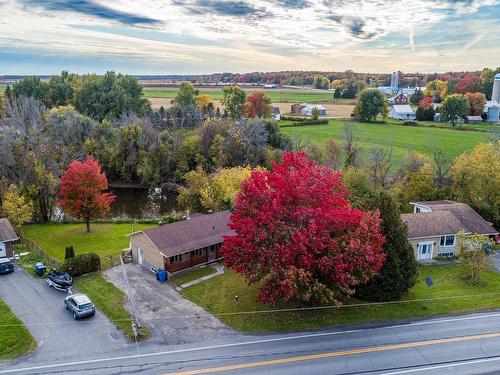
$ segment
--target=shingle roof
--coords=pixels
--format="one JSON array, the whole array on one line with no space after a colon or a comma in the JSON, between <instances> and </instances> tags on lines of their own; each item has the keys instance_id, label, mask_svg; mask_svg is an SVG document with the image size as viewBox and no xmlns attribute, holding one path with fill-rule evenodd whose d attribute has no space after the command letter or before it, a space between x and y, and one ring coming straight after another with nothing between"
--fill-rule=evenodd
<instances>
[{"instance_id":1,"label":"shingle roof","mask_svg":"<svg viewBox=\"0 0 500 375\"><path fill-rule=\"evenodd\" d=\"M393 105L393 108L396 113L403 113L405 114L410 113L414 113L410 105L406 104L397 104Z\"/></svg>"},{"instance_id":2,"label":"shingle roof","mask_svg":"<svg viewBox=\"0 0 500 375\"><path fill-rule=\"evenodd\" d=\"M0 242L7 242L11 241L19 239L18 238L18 236L11 225L7 218L4 218L0 219Z\"/></svg>"},{"instance_id":3,"label":"shingle roof","mask_svg":"<svg viewBox=\"0 0 500 375\"><path fill-rule=\"evenodd\" d=\"M184 253L193 250L209 246L223 242L223 235L232 235L235 233L227 226L230 222L230 212L226 210L210 214L193 216L190 219L164 225L143 231L143 232L159 250L163 255L168 257Z\"/></svg>"},{"instance_id":4,"label":"shingle roof","mask_svg":"<svg viewBox=\"0 0 500 375\"><path fill-rule=\"evenodd\" d=\"M485 220L467 204L457 202L442 200L443 201L415 202L417 204L431 208L432 212L426 212L407 214L402 214L402 220L408 225L408 238L418 238L438 236L449 234L455 234L462 230L468 233L491 234L499 233Z\"/></svg>"}]
</instances>

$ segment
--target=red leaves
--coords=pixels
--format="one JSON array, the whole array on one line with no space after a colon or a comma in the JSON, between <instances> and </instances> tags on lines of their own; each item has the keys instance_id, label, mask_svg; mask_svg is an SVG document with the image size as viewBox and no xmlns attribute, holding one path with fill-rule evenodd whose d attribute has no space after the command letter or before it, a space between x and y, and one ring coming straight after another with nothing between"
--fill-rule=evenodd
<instances>
[{"instance_id":1,"label":"red leaves","mask_svg":"<svg viewBox=\"0 0 500 375\"><path fill-rule=\"evenodd\" d=\"M430 108L432 106L433 102L433 98L429 97L425 97L419 102L419 106L425 109Z\"/></svg>"},{"instance_id":2,"label":"red leaves","mask_svg":"<svg viewBox=\"0 0 500 375\"><path fill-rule=\"evenodd\" d=\"M108 189L108 183L105 174L101 172L101 168L98 162L90 156L83 162L75 160L70 165L60 180L60 189L57 204L63 208L66 213L74 217L83 219L87 221L108 211L111 204L116 198L113 194L102 192Z\"/></svg>"},{"instance_id":3,"label":"red leaves","mask_svg":"<svg viewBox=\"0 0 500 375\"><path fill-rule=\"evenodd\" d=\"M355 285L365 281L382 267L385 256L381 247L384 241L381 231L378 213L366 213L352 208L346 198L346 191L342 186L340 173L320 166L307 159L305 152L285 153L281 164L273 164L273 172L253 171L250 179L242 183L242 192L237 196L231 227L238 234L226 238L222 249L227 265L246 277L250 283L261 282L261 289L258 298L261 302L270 303L280 300L329 303L336 301L340 293L350 293Z\"/></svg>"}]
</instances>

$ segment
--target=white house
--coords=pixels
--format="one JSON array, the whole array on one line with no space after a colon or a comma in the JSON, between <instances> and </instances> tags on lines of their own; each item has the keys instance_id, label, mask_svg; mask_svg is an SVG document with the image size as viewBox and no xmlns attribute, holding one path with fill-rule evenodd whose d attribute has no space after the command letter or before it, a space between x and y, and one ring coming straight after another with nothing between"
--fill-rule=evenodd
<instances>
[{"instance_id":1,"label":"white house","mask_svg":"<svg viewBox=\"0 0 500 375\"><path fill-rule=\"evenodd\" d=\"M273 106L272 115L273 119L278 120L280 120L281 117L280 108L275 106L274 108Z\"/></svg>"},{"instance_id":2,"label":"white house","mask_svg":"<svg viewBox=\"0 0 500 375\"><path fill-rule=\"evenodd\" d=\"M401 120L414 120L416 119L416 115L415 113L412 109L410 105L406 104L401 104L399 105L394 105L390 111L388 116L391 118Z\"/></svg>"},{"instance_id":3,"label":"white house","mask_svg":"<svg viewBox=\"0 0 500 375\"><path fill-rule=\"evenodd\" d=\"M317 104L311 104L303 103L300 111L301 115L306 116L310 116L312 115L312 111L315 107L319 112L319 115L322 116L326 115L326 108L321 105Z\"/></svg>"}]
</instances>

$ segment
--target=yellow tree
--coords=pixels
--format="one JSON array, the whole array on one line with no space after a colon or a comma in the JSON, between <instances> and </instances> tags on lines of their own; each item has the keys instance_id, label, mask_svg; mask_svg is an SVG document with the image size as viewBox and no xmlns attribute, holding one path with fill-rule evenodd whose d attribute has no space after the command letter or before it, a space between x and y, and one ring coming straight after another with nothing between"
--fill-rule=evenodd
<instances>
[{"instance_id":1,"label":"yellow tree","mask_svg":"<svg viewBox=\"0 0 500 375\"><path fill-rule=\"evenodd\" d=\"M473 150L466 152L459 156L450 171L453 181L452 190L455 198L461 201L469 204L487 218L492 221L498 226L500 221L500 141L478 144Z\"/></svg>"},{"instance_id":2,"label":"yellow tree","mask_svg":"<svg viewBox=\"0 0 500 375\"><path fill-rule=\"evenodd\" d=\"M439 80L435 80L428 83L427 82L426 88L424 92L424 96L428 96L438 100L439 101L444 100L448 92L448 85L446 81Z\"/></svg>"},{"instance_id":3,"label":"yellow tree","mask_svg":"<svg viewBox=\"0 0 500 375\"><path fill-rule=\"evenodd\" d=\"M484 107L486 103L487 102L486 97L483 93L479 92L474 92L476 93L465 93L465 95L464 95L468 101L469 105L469 109L468 113L471 115L480 116L484 111Z\"/></svg>"},{"instance_id":4,"label":"yellow tree","mask_svg":"<svg viewBox=\"0 0 500 375\"><path fill-rule=\"evenodd\" d=\"M491 241L485 236L477 234L466 234L463 230L458 233L456 244L457 253L461 260L462 278L467 282L474 285L481 284L482 282L481 274L491 266L491 261L487 256L484 250L484 245L488 243L491 244Z\"/></svg>"},{"instance_id":5,"label":"yellow tree","mask_svg":"<svg viewBox=\"0 0 500 375\"><path fill-rule=\"evenodd\" d=\"M30 200L25 197L16 186L12 185L5 193L3 199L3 209L4 213L8 215L9 220L14 227L18 230L20 229L21 225L27 222L32 219L33 213L33 206Z\"/></svg>"},{"instance_id":6,"label":"yellow tree","mask_svg":"<svg viewBox=\"0 0 500 375\"><path fill-rule=\"evenodd\" d=\"M236 167L232 168L226 168L221 170L212 176L207 188L202 193L202 206L206 209L211 209L215 211L226 209L232 209L238 192L239 192L241 183L251 175L252 168L247 167Z\"/></svg>"},{"instance_id":7,"label":"yellow tree","mask_svg":"<svg viewBox=\"0 0 500 375\"><path fill-rule=\"evenodd\" d=\"M203 111L208 109L212 109L215 107L214 103L212 99L209 95L203 94L205 95L200 95L196 97L196 104L199 111Z\"/></svg>"}]
</instances>

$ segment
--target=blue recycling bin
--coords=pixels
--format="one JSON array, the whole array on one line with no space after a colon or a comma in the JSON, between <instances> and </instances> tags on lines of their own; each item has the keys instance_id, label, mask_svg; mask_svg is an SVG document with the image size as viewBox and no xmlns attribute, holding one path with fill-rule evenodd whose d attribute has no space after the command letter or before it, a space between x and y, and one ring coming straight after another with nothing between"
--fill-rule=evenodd
<instances>
[{"instance_id":1,"label":"blue recycling bin","mask_svg":"<svg viewBox=\"0 0 500 375\"><path fill-rule=\"evenodd\" d=\"M41 262L37 262L34 266L34 269L37 276L43 276L46 270L46 266Z\"/></svg>"},{"instance_id":2,"label":"blue recycling bin","mask_svg":"<svg viewBox=\"0 0 500 375\"><path fill-rule=\"evenodd\" d=\"M158 275L157 279L161 282L165 282L168 278L168 275L166 271L164 270L159 270L157 274Z\"/></svg>"}]
</instances>

